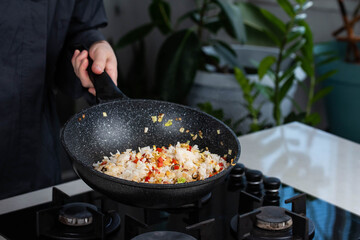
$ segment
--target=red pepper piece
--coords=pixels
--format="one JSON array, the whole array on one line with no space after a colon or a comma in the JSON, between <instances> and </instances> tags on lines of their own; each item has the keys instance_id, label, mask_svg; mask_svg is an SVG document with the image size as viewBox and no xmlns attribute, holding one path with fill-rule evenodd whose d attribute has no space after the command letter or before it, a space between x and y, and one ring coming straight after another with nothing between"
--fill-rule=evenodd
<instances>
[{"instance_id":1,"label":"red pepper piece","mask_svg":"<svg viewBox=\"0 0 360 240\"><path fill-rule=\"evenodd\" d=\"M157 148L156 151L161 152L162 152L163 149L161 148Z\"/></svg>"},{"instance_id":2,"label":"red pepper piece","mask_svg":"<svg viewBox=\"0 0 360 240\"><path fill-rule=\"evenodd\" d=\"M175 165L174 168L175 170L179 169L179 165Z\"/></svg>"},{"instance_id":3,"label":"red pepper piece","mask_svg":"<svg viewBox=\"0 0 360 240\"><path fill-rule=\"evenodd\" d=\"M193 146L189 145L187 150L190 151L191 151L192 147Z\"/></svg>"}]
</instances>

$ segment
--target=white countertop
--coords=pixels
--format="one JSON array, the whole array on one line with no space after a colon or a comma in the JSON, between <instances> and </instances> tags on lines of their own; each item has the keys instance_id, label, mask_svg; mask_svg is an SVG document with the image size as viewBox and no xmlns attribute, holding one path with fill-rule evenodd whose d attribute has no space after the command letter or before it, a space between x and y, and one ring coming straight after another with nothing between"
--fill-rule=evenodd
<instances>
[{"instance_id":1,"label":"white countertop","mask_svg":"<svg viewBox=\"0 0 360 240\"><path fill-rule=\"evenodd\" d=\"M354 213L360 216L360 173L360 144L355 143L300 123L291 123L259 132L239 137L242 150L240 160L246 167L262 171L264 175L276 177L280 178L282 182L339 207Z\"/></svg>"}]
</instances>

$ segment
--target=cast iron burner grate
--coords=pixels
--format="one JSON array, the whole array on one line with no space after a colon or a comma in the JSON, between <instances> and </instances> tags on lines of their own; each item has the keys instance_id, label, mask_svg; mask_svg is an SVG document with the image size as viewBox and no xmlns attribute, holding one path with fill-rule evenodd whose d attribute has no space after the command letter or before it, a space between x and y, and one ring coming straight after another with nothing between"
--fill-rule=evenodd
<instances>
[{"instance_id":1,"label":"cast iron burner grate","mask_svg":"<svg viewBox=\"0 0 360 240\"><path fill-rule=\"evenodd\" d=\"M119 215L116 211L108 211L103 213L94 205L88 203L78 202L71 202L64 205L65 200L69 200L71 198L61 191L53 187L53 196L52 205L55 207L48 208L37 212L37 237L41 239L43 238L52 239L68 239L66 240L75 239L105 239L105 236L114 232L121 226L121 219Z\"/></svg>"},{"instance_id":2,"label":"cast iron burner grate","mask_svg":"<svg viewBox=\"0 0 360 240\"><path fill-rule=\"evenodd\" d=\"M301 239L306 240L314 238L315 228L314 224L310 219L306 217L306 194L301 194L285 201L287 203L292 203L292 211L289 211L283 208L276 206L272 206L256 207L245 213L242 211L245 209L239 210L239 214L233 217L230 224L232 232L235 234L237 239L268 240L284 240ZM240 192L240 197L239 204L246 198L248 203L249 203L251 197L252 196L245 192ZM252 201L254 205L258 204L259 199L257 197L253 197ZM238 208L241 209L241 203Z\"/></svg>"}]
</instances>

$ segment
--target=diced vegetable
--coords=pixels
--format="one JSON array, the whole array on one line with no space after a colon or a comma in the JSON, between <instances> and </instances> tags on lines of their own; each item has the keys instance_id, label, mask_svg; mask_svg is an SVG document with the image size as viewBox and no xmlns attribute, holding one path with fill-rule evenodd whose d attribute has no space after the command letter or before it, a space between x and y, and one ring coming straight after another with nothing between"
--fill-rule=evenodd
<instances>
[{"instance_id":1,"label":"diced vegetable","mask_svg":"<svg viewBox=\"0 0 360 240\"><path fill-rule=\"evenodd\" d=\"M177 183L185 183L186 181L186 179L182 177L177 179Z\"/></svg>"}]
</instances>

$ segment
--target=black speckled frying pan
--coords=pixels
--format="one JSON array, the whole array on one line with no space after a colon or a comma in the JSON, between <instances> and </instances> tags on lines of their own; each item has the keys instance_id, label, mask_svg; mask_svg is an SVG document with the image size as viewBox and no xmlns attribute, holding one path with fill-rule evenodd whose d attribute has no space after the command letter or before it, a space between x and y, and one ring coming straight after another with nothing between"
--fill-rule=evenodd
<instances>
[{"instance_id":1,"label":"black speckled frying pan","mask_svg":"<svg viewBox=\"0 0 360 240\"><path fill-rule=\"evenodd\" d=\"M191 146L197 144L201 150L208 147L209 151L221 155L228 154L227 161L238 161L240 154L240 144L234 132L220 121L209 115L188 107L163 101L130 99L125 96L113 83L106 73L96 76L90 73L96 89L98 99L107 101L88 108L74 115L64 126L61 133L61 140L64 147L73 164L75 171L91 188L117 201L139 207L154 208L170 208L193 202L208 194L214 188L215 184L223 180L233 167L231 166L218 174L206 179L188 183L174 184L159 184L139 183L113 177L93 169L93 163L102 160L104 156L109 156L110 152L114 153L118 150L122 152L129 148L134 149L147 146L163 146L174 145L178 142L185 142L190 141ZM151 117L160 114L164 114L163 120L159 122L153 122ZM171 119L172 125L164 126ZM190 134L199 135L196 139ZM199 137L200 130L203 137ZM179 131L184 128L184 132Z\"/></svg>"}]
</instances>

